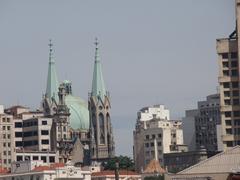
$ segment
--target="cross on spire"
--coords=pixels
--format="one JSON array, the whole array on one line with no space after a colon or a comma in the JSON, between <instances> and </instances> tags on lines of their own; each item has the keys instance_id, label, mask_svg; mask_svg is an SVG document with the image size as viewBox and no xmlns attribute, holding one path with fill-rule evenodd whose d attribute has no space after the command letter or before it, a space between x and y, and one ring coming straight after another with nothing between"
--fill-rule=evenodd
<instances>
[{"instance_id":1,"label":"cross on spire","mask_svg":"<svg viewBox=\"0 0 240 180\"><path fill-rule=\"evenodd\" d=\"M49 59L51 62L52 56L53 46L52 41L53 40L49 39L49 45L48 43L49 47Z\"/></svg>"}]
</instances>

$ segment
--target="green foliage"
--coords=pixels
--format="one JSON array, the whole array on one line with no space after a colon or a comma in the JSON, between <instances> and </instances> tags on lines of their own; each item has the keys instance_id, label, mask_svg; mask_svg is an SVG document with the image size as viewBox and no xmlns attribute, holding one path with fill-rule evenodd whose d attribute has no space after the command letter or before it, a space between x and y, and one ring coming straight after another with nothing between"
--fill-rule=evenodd
<instances>
[{"instance_id":1,"label":"green foliage","mask_svg":"<svg viewBox=\"0 0 240 180\"><path fill-rule=\"evenodd\" d=\"M164 176L158 175L160 176L149 176L144 178L144 180L164 180Z\"/></svg>"},{"instance_id":2,"label":"green foliage","mask_svg":"<svg viewBox=\"0 0 240 180\"><path fill-rule=\"evenodd\" d=\"M119 162L119 169L122 170L134 170L134 165L133 161L130 157L124 156L118 156L114 158L109 160L105 163L102 164L105 170L115 170L116 168L116 164L114 163Z\"/></svg>"}]
</instances>

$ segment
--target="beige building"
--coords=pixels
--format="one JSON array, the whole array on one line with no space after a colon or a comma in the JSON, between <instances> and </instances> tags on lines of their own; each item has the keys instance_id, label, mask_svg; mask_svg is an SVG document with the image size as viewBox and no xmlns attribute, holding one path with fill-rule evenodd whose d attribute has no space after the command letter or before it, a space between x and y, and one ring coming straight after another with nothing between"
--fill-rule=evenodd
<instances>
[{"instance_id":1,"label":"beige building","mask_svg":"<svg viewBox=\"0 0 240 180\"><path fill-rule=\"evenodd\" d=\"M240 170L239 166L240 158L240 146L236 146L234 147L229 149L223 152L211 157L196 164L176 174L165 174L165 179L168 180L225 180L229 179L230 180L234 173L235 174L239 174Z\"/></svg>"},{"instance_id":2,"label":"beige building","mask_svg":"<svg viewBox=\"0 0 240 180\"><path fill-rule=\"evenodd\" d=\"M222 124L222 133L223 149L226 150L226 149L240 144L240 106L239 89L240 91L239 82L239 56L240 50L239 52L240 39L237 37L240 32L240 0L236 0L236 24L237 26L233 33L227 38L217 39L217 50L219 66L219 74L220 96L220 104L221 108L220 109Z\"/></svg>"},{"instance_id":3,"label":"beige building","mask_svg":"<svg viewBox=\"0 0 240 180\"><path fill-rule=\"evenodd\" d=\"M151 160L155 158L155 152L157 152L157 158L162 166L164 164L163 159L163 154L165 153L186 151L187 149L183 142L183 132L181 128L181 121L177 121L169 120L165 117L169 117L169 110L167 110L162 106L157 106L146 108L141 109L138 113L138 118L136 124L136 128L133 133L134 143L134 158L136 170L140 172L144 171L147 165ZM155 114L161 114L164 116L158 116ZM155 108L155 110L152 109ZM144 116L141 115L144 114Z\"/></svg>"},{"instance_id":4,"label":"beige building","mask_svg":"<svg viewBox=\"0 0 240 180\"><path fill-rule=\"evenodd\" d=\"M5 114L3 110L4 109L3 106L0 106L0 165L3 169L4 168L10 169L12 160L14 156L14 140L13 131L12 131L14 127L13 124L13 117L14 116Z\"/></svg>"}]
</instances>

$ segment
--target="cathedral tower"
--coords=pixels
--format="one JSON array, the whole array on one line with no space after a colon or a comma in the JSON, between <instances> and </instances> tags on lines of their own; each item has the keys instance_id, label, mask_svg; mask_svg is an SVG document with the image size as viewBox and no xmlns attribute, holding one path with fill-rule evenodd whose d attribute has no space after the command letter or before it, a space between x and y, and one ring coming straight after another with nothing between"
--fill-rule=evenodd
<instances>
[{"instance_id":1,"label":"cathedral tower","mask_svg":"<svg viewBox=\"0 0 240 180\"><path fill-rule=\"evenodd\" d=\"M55 113L54 111L58 102L58 89L59 85L57 75L55 66L55 62L52 55L53 49L52 50L53 45L50 39L49 48L50 48L49 55L49 64L48 68L47 85L46 92L43 98L42 107L43 105L43 110L45 115L52 115Z\"/></svg>"},{"instance_id":2,"label":"cathedral tower","mask_svg":"<svg viewBox=\"0 0 240 180\"><path fill-rule=\"evenodd\" d=\"M90 134L90 148L91 160L94 161L101 162L113 157L115 153L113 135L111 121L110 110L111 108L109 92L106 91L104 82L103 77L101 65L99 58L99 53L98 42L96 38L95 46L96 44L95 55L94 70L93 74L92 89L91 93L89 95L89 100Z\"/></svg>"}]
</instances>

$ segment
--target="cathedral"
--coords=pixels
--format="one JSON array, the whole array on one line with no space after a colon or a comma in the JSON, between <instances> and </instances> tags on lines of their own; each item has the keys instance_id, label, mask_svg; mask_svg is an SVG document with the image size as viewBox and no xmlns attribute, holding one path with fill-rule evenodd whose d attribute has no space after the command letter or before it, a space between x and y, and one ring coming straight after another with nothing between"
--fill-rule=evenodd
<instances>
[{"instance_id":1,"label":"cathedral","mask_svg":"<svg viewBox=\"0 0 240 180\"><path fill-rule=\"evenodd\" d=\"M55 63L53 56L52 42L49 43L50 50L46 92L43 97L42 102L42 110L44 114L44 117L52 118L52 124L50 132L50 150L57 153L59 162L63 162L65 163L70 161L76 164L81 164L85 165L94 164L99 164L106 161L110 158L113 158L115 154L115 148L112 129L110 109L111 109L110 96L108 91L106 91L99 54L98 40L95 41L95 53L93 77L92 84L92 88L88 98L88 103L73 94L71 81L65 80L59 83L56 70Z\"/></svg>"}]
</instances>

